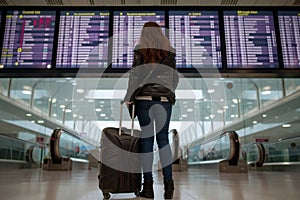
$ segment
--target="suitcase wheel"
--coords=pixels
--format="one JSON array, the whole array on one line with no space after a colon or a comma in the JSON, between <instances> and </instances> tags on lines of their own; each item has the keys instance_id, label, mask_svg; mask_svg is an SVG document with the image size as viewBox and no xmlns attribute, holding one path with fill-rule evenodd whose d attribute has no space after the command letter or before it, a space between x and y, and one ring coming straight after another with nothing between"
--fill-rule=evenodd
<instances>
[{"instance_id":1,"label":"suitcase wheel","mask_svg":"<svg viewBox=\"0 0 300 200\"><path fill-rule=\"evenodd\" d=\"M110 198L110 194L108 193L103 193L104 199L109 199Z\"/></svg>"},{"instance_id":2,"label":"suitcase wheel","mask_svg":"<svg viewBox=\"0 0 300 200\"><path fill-rule=\"evenodd\" d=\"M140 191L135 191L134 193L138 198L140 195Z\"/></svg>"}]
</instances>

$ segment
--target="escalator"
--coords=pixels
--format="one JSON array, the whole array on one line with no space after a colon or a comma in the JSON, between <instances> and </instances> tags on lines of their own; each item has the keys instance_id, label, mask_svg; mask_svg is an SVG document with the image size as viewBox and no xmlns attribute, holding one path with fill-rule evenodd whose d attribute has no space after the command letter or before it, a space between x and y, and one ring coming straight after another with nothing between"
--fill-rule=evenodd
<instances>
[{"instance_id":1,"label":"escalator","mask_svg":"<svg viewBox=\"0 0 300 200\"><path fill-rule=\"evenodd\" d=\"M44 163L45 164L44 169L49 170L71 170L73 166L81 168L88 168L88 159L89 149L93 149L95 147L86 143L80 138L65 131L61 129L55 129L52 133L50 139L50 147L49 151L50 153L50 159L45 160Z\"/></svg>"},{"instance_id":2,"label":"escalator","mask_svg":"<svg viewBox=\"0 0 300 200\"><path fill-rule=\"evenodd\" d=\"M300 161L300 149L296 154L291 152L291 144L300 144L300 137L294 137L292 138L288 138L277 141L268 142L260 143L254 143L243 145L243 149L247 152L247 160L249 165L252 169L261 168L258 170L277 171L299 171Z\"/></svg>"},{"instance_id":3,"label":"escalator","mask_svg":"<svg viewBox=\"0 0 300 200\"><path fill-rule=\"evenodd\" d=\"M188 152L188 165L190 166L195 165L199 166L200 165L206 166L207 165L213 165L218 166L220 172L225 172L229 171L231 172L235 171L242 172L247 172L247 164L245 158L245 152L243 152L241 148L238 134L234 131L227 131L213 138L211 138L205 141L190 148Z\"/></svg>"}]
</instances>

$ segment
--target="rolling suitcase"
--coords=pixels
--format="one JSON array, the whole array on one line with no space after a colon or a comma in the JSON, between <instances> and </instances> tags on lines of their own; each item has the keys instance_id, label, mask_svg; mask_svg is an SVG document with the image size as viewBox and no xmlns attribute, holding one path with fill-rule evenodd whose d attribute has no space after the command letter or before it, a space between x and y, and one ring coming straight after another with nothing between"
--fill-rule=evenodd
<instances>
[{"instance_id":1,"label":"rolling suitcase","mask_svg":"<svg viewBox=\"0 0 300 200\"><path fill-rule=\"evenodd\" d=\"M139 150L140 146L140 130L133 130L134 121L134 117L132 117L132 123L131 130L122 127L123 103L121 103L120 110L120 117L119 128L113 127L108 127L103 129L100 144L101 145L99 169L99 187L102 192L105 200L110 198L110 193L134 193L138 196L141 189L141 170ZM134 116L134 109L132 113Z\"/></svg>"}]
</instances>

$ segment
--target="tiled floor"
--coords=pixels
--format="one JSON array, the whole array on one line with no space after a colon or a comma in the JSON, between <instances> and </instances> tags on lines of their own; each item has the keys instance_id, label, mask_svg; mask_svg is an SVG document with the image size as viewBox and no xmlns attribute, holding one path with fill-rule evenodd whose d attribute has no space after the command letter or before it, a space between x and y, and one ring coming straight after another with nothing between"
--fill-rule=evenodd
<instances>
[{"instance_id":1,"label":"tiled floor","mask_svg":"<svg viewBox=\"0 0 300 200\"><path fill-rule=\"evenodd\" d=\"M248 174L244 173L220 173L214 170L189 169L188 172L174 172L175 186L175 195L174 199L187 200L258 200L280 200L291 199L295 200L300 198L300 172L278 172L258 171L260 172L250 171ZM7 200L93 200L102 199L102 193L98 188L98 181L97 176L99 172L95 169L89 170L57 171L44 171L40 169L21 169L17 170L0 170L0 199ZM163 185L161 179L160 172L155 173L155 200L163 199ZM144 199L136 197L132 194L112 194L111 199L125 200L126 199Z\"/></svg>"}]
</instances>

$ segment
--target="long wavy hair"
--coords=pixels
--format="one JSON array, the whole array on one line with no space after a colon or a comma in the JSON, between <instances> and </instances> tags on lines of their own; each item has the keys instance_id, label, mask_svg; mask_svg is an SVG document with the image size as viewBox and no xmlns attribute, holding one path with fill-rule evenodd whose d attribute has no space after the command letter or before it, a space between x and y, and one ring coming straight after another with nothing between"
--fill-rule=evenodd
<instances>
[{"instance_id":1,"label":"long wavy hair","mask_svg":"<svg viewBox=\"0 0 300 200\"><path fill-rule=\"evenodd\" d=\"M153 22L146 22L143 27L142 31L141 32L141 36L139 42L139 47L138 51L142 54L144 61L144 63L159 63L166 54L167 54L170 47L170 42L166 36L163 33L161 28L157 23Z\"/></svg>"}]
</instances>

